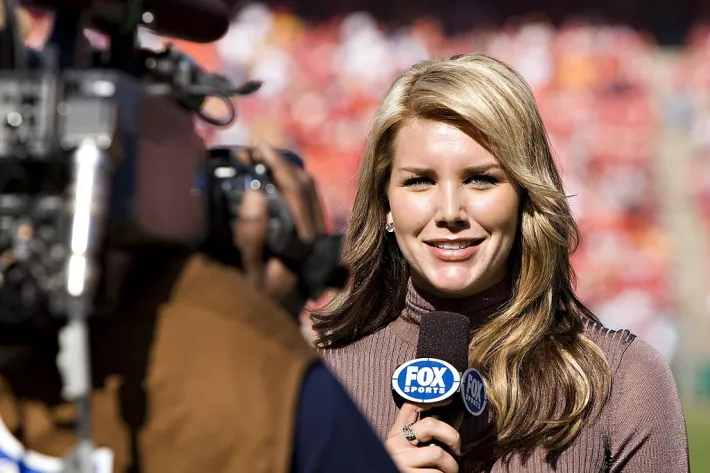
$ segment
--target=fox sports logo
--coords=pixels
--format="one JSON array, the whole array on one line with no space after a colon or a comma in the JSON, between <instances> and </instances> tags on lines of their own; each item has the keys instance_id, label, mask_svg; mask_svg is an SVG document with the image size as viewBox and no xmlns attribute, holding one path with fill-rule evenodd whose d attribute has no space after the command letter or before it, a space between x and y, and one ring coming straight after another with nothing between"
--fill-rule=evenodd
<instances>
[{"instance_id":1,"label":"fox sports logo","mask_svg":"<svg viewBox=\"0 0 710 473\"><path fill-rule=\"evenodd\" d=\"M478 416L482 414L486 405L486 393L485 384L483 378L479 372L472 368L468 368L461 377L461 394L465 408L472 416Z\"/></svg>"},{"instance_id":2,"label":"fox sports logo","mask_svg":"<svg viewBox=\"0 0 710 473\"><path fill-rule=\"evenodd\" d=\"M398 367L392 375L392 389L406 400L416 403L433 403L446 400L459 389L460 381L460 374L452 365L442 360L431 358L418 358L407 362Z\"/></svg>"}]
</instances>

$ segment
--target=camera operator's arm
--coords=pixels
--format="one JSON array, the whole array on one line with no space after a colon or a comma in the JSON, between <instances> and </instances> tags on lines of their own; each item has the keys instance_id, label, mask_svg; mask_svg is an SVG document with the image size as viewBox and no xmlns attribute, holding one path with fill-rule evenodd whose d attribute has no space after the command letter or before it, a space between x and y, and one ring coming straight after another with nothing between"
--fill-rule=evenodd
<instances>
[{"instance_id":1,"label":"camera operator's arm","mask_svg":"<svg viewBox=\"0 0 710 473\"><path fill-rule=\"evenodd\" d=\"M298 276L277 258L264 258L268 226L268 216L267 201L261 191L248 191L243 198L235 227L235 243L241 252L243 267L247 277L257 288L278 302L293 315L297 315L307 302L307 296L298 291ZM259 146L252 150L242 149L237 152L237 157L245 165L261 162L267 166L292 215L298 236L304 241L308 241L325 232L325 223L321 204L312 177L301 168L292 164L278 151L263 141Z\"/></svg>"}]
</instances>

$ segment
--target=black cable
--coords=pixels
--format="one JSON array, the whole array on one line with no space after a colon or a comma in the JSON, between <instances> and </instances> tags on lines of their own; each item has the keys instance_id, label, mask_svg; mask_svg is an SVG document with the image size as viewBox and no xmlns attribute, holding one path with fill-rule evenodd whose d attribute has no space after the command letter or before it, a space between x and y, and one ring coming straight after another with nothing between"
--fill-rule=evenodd
<instances>
[{"instance_id":1,"label":"black cable","mask_svg":"<svg viewBox=\"0 0 710 473\"><path fill-rule=\"evenodd\" d=\"M223 95L212 95L208 97L221 99L228 109L228 117L224 119L217 118L204 113L202 109L198 110L196 113L201 119L210 124L219 127L226 127L235 121L237 117L237 113L234 104L229 96Z\"/></svg>"}]
</instances>

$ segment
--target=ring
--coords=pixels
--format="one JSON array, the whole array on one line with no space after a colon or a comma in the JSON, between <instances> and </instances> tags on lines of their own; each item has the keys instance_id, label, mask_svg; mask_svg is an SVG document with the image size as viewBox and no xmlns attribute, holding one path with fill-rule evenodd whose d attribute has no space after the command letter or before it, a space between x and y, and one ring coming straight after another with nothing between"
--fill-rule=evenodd
<instances>
[{"instance_id":1,"label":"ring","mask_svg":"<svg viewBox=\"0 0 710 473\"><path fill-rule=\"evenodd\" d=\"M413 442L417 440L417 438L412 428L411 427L412 424L406 424L402 429L402 431L405 437L409 442Z\"/></svg>"}]
</instances>

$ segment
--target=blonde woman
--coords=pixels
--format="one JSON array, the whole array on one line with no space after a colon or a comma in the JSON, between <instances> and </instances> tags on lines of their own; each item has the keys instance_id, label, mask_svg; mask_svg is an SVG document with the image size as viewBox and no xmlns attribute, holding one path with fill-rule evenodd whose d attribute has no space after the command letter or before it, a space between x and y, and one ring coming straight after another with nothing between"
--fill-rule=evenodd
<instances>
[{"instance_id":1,"label":"blonde woman","mask_svg":"<svg viewBox=\"0 0 710 473\"><path fill-rule=\"evenodd\" d=\"M325 358L375 427L401 471L454 472L683 472L688 470L687 440L680 402L670 369L658 352L626 331L610 331L575 296L570 256L578 242L578 234L534 98L524 80L507 65L483 55L466 55L414 65L394 82L376 114L366 149L349 229L346 258L353 268L351 287L327 314L315 315ZM488 405L482 416L467 418L458 429L431 418L417 420L420 408L407 404L398 412L391 395L390 378L396 366L415 356L420 316L434 310L457 311L472 320L469 363L484 375ZM417 448L417 444L434 438L449 447Z\"/></svg>"}]
</instances>

